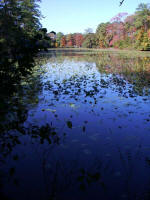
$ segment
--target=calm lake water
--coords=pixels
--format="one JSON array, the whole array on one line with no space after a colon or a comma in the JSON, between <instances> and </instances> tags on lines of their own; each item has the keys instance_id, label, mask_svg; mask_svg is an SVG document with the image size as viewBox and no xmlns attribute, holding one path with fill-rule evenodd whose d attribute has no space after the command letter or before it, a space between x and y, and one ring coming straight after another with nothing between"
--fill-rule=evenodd
<instances>
[{"instance_id":1,"label":"calm lake water","mask_svg":"<svg viewBox=\"0 0 150 200\"><path fill-rule=\"evenodd\" d=\"M37 66L33 75L23 82L18 92L15 93L12 98L4 97L4 101L1 106L0 121L0 191L3 199L16 200L80 200L118 200L122 199L135 200L150 200L150 57L148 53L137 53L125 52L121 53L113 52L108 52L64 51L57 51L53 50L45 55L41 55L40 62L41 67Z\"/></svg>"}]
</instances>

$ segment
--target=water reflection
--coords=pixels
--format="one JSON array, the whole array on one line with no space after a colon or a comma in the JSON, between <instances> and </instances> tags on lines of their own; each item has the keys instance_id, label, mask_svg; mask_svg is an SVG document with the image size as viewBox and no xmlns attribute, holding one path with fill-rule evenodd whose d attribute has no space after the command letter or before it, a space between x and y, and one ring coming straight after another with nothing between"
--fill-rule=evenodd
<instances>
[{"instance_id":1,"label":"water reflection","mask_svg":"<svg viewBox=\"0 0 150 200\"><path fill-rule=\"evenodd\" d=\"M123 54L103 52L95 54L91 52L72 51L58 52L53 51L40 59L44 62L40 75L36 73L31 77L31 81L27 83L23 83L21 88L13 97L6 101L5 109L1 110L0 127L0 185L2 194L10 199L95 199L149 199L150 179L149 173L150 169L149 145L150 133L149 122L150 124L150 99L149 64L150 58L142 56L140 57Z\"/></svg>"}]
</instances>

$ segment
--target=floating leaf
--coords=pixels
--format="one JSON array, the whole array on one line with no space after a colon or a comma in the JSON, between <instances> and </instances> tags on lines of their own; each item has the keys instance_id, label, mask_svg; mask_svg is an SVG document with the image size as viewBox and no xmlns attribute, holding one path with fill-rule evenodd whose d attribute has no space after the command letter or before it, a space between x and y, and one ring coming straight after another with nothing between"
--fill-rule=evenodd
<instances>
[{"instance_id":1,"label":"floating leaf","mask_svg":"<svg viewBox=\"0 0 150 200\"><path fill-rule=\"evenodd\" d=\"M14 155L13 158L14 160L18 160L18 155Z\"/></svg>"},{"instance_id":2,"label":"floating leaf","mask_svg":"<svg viewBox=\"0 0 150 200\"><path fill-rule=\"evenodd\" d=\"M54 113L55 111L56 113L56 110L50 109L42 109L42 111L49 111Z\"/></svg>"},{"instance_id":3,"label":"floating leaf","mask_svg":"<svg viewBox=\"0 0 150 200\"><path fill-rule=\"evenodd\" d=\"M70 107L75 108L75 104L71 103L70 104L69 103Z\"/></svg>"},{"instance_id":4,"label":"floating leaf","mask_svg":"<svg viewBox=\"0 0 150 200\"><path fill-rule=\"evenodd\" d=\"M68 128L72 129L72 122L71 121L67 121L67 124Z\"/></svg>"},{"instance_id":5,"label":"floating leaf","mask_svg":"<svg viewBox=\"0 0 150 200\"><path fill-rule=\"evenodd\" d=\"M52 132L52 135L56 135L56 132Z\"/></svg>"},{"instance_id":6,"label":"floating leaf","mask_svg":"<svg viewBox=\"0 0 150 200\"><path fill-rule=\"evenodd\" d=\"M100 173L96 172L98 173L93 174L92 177L95 181L98 181L100 178Z\"/></svg>"},{"instance_id":7,"label":"floating leaf","mask_svg":"<svg viewBox=\"0 0 150 200\"><path fill-rule=\"evenodd\" d=\"M85 126L82 127L83 132L85 132Z\"/></svg>"},{"instance_id":8,"label":"floating leaf","mask_svg":"<svg viewBox=\"0 0 150 200\"><path fill-rule=\"evenodd\" d=\"M80 190L85 191L86 187L85 188L85 184L80 184Z\"/></svg>"},{"instance_id":9,"label":"floating leaf","mask_svg":"<svg viewBox=\"0 0 150 200\"><path fill-rule=\"evenodd\" d=\"M9 174L11 175L9 176L13 176L15 172L15 168L11 167L13 168L10 168Z\"/></svg>"},{"instance_id":10,"label":"floating leaf","mask_svg":"<svg viewBox=\"0 0 150 200\"><path fill-rule=\"evenodd\" d=\"M81 168L80 170L82 174L85 174L85 172L84 168Z\"/></svg>"},{"instance_id":11,"label":"floating leaf","mask_svg":"<svg viewBox=\"0 0 150 200\"><path fill-rule=\"evenodd\" d=\"M78 177L78 181L82 182L84 180L84 176L83 175Z\"/></svg>"}]
</instances>

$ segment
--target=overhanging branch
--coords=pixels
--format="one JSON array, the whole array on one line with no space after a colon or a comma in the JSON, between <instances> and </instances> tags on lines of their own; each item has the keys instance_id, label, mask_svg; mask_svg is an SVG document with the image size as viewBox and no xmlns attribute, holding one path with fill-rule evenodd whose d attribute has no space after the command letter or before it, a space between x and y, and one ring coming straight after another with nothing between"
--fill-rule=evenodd
<instances>
[{"instance_id":1,"label":"overhanging branch","mask_svg":"<svg viewBox=\"0 0 150 200\"><path fill-rule=\"evenodd\" d=\"M123 0L120 2L120 6L123 4L124 0Z\"/></svg>"}]
</instances>

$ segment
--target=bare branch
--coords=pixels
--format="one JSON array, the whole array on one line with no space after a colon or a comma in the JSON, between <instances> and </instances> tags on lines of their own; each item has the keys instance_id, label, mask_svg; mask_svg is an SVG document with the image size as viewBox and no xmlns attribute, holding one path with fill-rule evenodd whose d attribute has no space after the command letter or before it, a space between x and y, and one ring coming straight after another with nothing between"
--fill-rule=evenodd
<instances>
[{"instance_id":1,"label":"bare branch","mask_svg":"<svg viewBox=\"0 0 150 200\"><path fill-rule=\"evenodd\" d=\"M123 0L120 2L120 6L123 4L124 0Z\"/></svg>"}]
</instances>

